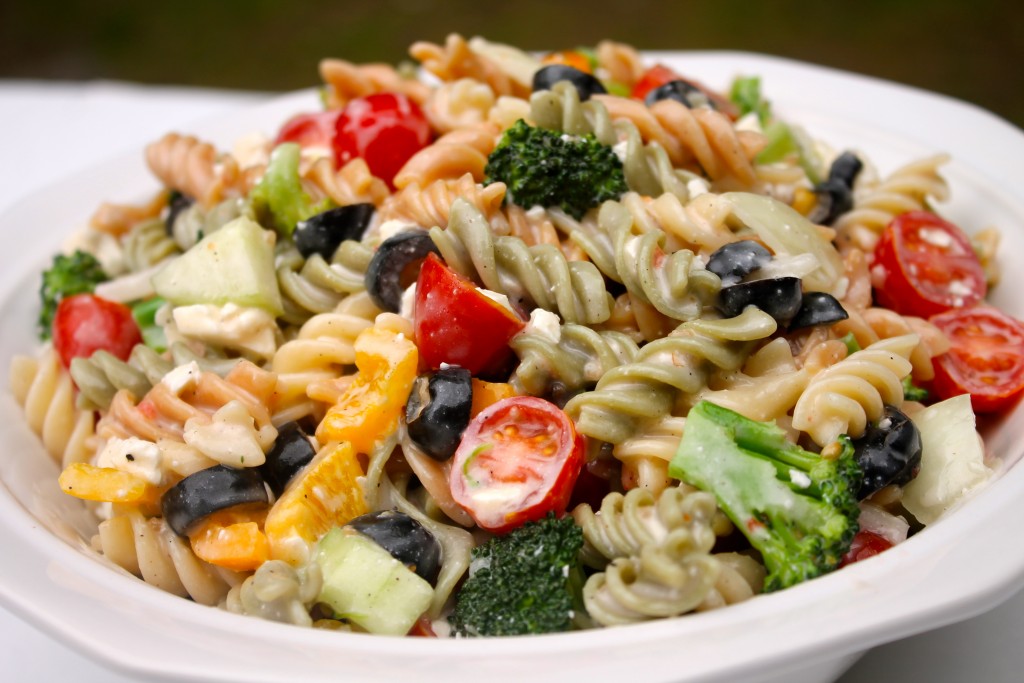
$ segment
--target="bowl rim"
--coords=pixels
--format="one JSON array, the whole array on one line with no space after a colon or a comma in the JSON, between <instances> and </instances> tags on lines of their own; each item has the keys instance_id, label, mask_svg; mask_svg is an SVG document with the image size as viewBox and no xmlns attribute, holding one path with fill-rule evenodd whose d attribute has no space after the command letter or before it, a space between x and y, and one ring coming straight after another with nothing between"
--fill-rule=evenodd
<instances>
[{"instance_id":1,"label":"bowl rim","mask_svg":"<svg viewBox=\"0 0 1024 683\"><path fill-rule=\"evenodd\" d=\"M1013 519L1024 512L1024 468L1014 466L976 498L925 532L877 557L813 581L724 610L621 628L533 637L463 640L403 639L305 630L233 615L179 599L125 575L117 577L108 564L41 530L43 525L0 479L0 544L18 550L0 572L0 602L27 621L101 663L129 673L178 680L285 680L298 674L295 663L261 661L262 643L272 642L310 664L309 679L326 680L338 671L319 663L342 655L357 663L359 680L391 680L389 672L416 666L439 666L438 681L490 675L497 680L517 680L536 671L539 681L580 674L585 669L598 679L619 677L642 660L649 680L672 680L683 674L704 680L725 680L806 666L978 614L1010 596L1024 581L1024 548L1005 548L993 558L1008 530L996 521ZM914 112L930 111L969 133L952 145L955 159L989 179L1014 177L1010 160L1024 155L1024 133L989 112L951 98L863 76L771 56L740 52L649 52L648 59L677 64L709 83L709 74L755 73L772 80L768 92L801 122L804 111L828 113L841 105L853 121L873 113L868 104L881 101L903 105L884 121L886 132L933 147ZM55 183L16 202L0 218L0 225L8 225L46 205L63 187L128 167L141 172L141 153L126 154ZM23 259L0 275L0 302L19 295L28 272L37 272L33 259ZM244 624L249 635L233 654L195 649L196 638L222 639ZM257 119L314 99L309 89L274 99L242 116ZM238 125L233 113L191 127L222 138ZM0 438L20 444L33 437L25 424L0 423ZM993 181L1010 204L1020 208L1022 194L1002 180ZM191 648L189 660L167 661L168 642ZM117 618L96 629L88 612L100 606ZM859 94L820 104L821 90L833 94L851 88ZM666 656L679 641L691 644L682 658ZM28 254L50 253L53 245L33 246L25 241ZM21 413L8 394L1 415ZM911 577L898 570L907 563L926 570ZM996 141L981 140L980 128ZM509 662L531 670L509 670ZM791 636L781 647L774 641Z\"/></svg>"}]
</instances>

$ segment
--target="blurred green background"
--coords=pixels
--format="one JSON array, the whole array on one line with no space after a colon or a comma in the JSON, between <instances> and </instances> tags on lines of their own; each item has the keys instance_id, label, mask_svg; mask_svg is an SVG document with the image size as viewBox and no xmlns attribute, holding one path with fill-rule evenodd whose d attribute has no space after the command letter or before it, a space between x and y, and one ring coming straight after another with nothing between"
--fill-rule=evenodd
<instances>
[{"instance_id":1,"label":"blurred green background","mask_svg":"<svg viewBox=\"0 0 1024 683\"><path fill-rule=\"evenodd\" d=\"M508 42L531 50L591 44L606 36L649 49L729 49L761 52L809 61L922 87L974 102L1024 127L1024 5L1006 0L862 0L858 2L794 1L655 2L648 0L545 2L538 0L507 2L455 0L319 0L287 2L280 0L182 1L161 3L115 0L84 2L4 0L0 3L0 78L109 79L264 90L290 90L316 84L318 58L332 55L355 61L400 61L411 41L423 39L439 42L451 31Z\"/></svg>"}]
</instances>

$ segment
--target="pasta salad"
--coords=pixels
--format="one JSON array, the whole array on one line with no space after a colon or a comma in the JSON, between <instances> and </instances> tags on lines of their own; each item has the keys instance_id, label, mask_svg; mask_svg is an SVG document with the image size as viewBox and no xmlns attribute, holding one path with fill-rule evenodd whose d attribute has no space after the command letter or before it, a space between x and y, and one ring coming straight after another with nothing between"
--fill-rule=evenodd
<instances>
[{"instance_id":1,"label":"pasta salad","mask_svg":"<svg viewBox=\"0 0 1024 683\"><path fill-rule=\"evenodd\" d=\"M104 558L162 590L230 611L300 625L391 635L500 636L606 627L711 610L796 585L884 551L938 519L992 477L974 415L1009 409L1024 389L1024 327L984 301L999 279L996 230L954 225L935 212L948 193L939 153L880 176L861 151L835 149L774 112L758 78L740 75L721 92L613 42L536 56L505 45L453 35L443 44L415 43L409 53L420 67L321 61L323 110L298 113L268 137L243 131L230 152L186 134L169 133L146 148L146 164L164 189L143 204L103 204L42 275L39 352L12 359L11 387L33 429L62 467L59 486L94 509L99 523L92 545Z\"/></svg>"}]
</instances>

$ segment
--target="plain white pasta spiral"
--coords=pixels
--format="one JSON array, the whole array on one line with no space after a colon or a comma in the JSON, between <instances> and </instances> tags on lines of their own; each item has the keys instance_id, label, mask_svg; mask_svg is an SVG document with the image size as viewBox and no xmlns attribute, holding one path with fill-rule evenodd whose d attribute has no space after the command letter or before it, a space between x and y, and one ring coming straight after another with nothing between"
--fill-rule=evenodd
<instances>
[{"instance_id":1,"label":"plain white pasta spiral","mask_svg":"<svg viewBox=\"0 0 1024 683\"><path fill-rule=\"evenodd\" d=\"M95 431L93 411L76 409L72 379L68 371L64 368L52 347L47 347L38 358L27 356L15 356L12 360L10 370L11 389L18 403L23 407L27 421L33 432L39 435L47 452L65 467L72 463L86 461L92 453L91 441Z\"/></svg>"},{"instance_id":2,"label":"plain white pasta spiral","mask_svg":"<svg viewBox=\"0 0 1024 683\"><path fill-rule=\"evenodd\" d=\"M188 543L173 532L161 518L145 518L140 512L132 511L111 518L101 523L94 544L103 555L122 568L161 590L183 597L189 597L200 604L218 605L233 585L241 582L243 576L207 563L196 557Z\"/></svg>"},{"instance_id":3,"label":"plain white pasta spiral","mask_svg":"<svg viewBox=\"0 0 1024 683\"><path fill-rule=\"evenodd\" d=\"M881 340L826 369L815 376L797 402L793 414L793 427L808 434L819 446L825 446L844 433L855 438L863 434L869 421L877 420L882 416L885 405L902 406L904 393L902 381L913 370L909 358L919 339L915 333Z\"/></svg>"}]
</instances>

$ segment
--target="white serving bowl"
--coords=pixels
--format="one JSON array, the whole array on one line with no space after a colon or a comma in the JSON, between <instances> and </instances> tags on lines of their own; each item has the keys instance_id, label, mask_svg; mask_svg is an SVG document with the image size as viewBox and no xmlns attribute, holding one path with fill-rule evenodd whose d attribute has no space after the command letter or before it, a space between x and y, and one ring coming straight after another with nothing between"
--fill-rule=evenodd
<instances>
[{"instance_id":1,"label":"white serving bowl","mask_svg":"<svg viewBox=\"0 0 1024 683\"><path fill-rule=\"evenodd\" d=\"M7 550L0 566L0 601L25 619L98 661L147 680L302 681L514 681L782 681L805 683L834 680L865 648L976 615L1013 594L1024 578L1024 544L1013 542L1016 522L1024 518L1024 467L1011 467L1024 453L1024 428L1019 409L984 424L987 445L1003 465L1000 478L930 528L881 555L802 585L722 610L627 627L536 637L493 639L403 639L303 629L230 614L165 594L116 568L88 548L95 522L80 503L58 491L58 470L28 428L12 396L0 397L0 441L7 447L0 461L0 545ZM994 224L1003 230L1003 281L990 299L1019 318L1024 317L1024 269L1009 269L1007 254L1024 253L1024 133L977 107L909 88L790 61L742 53L657 53L649 55L711 85L723 88L736 74L759 75L777 111L834 147L861 151L885 174L905 162L944 150L954 159L943 171L952 186L953 201L938 208L943 216L971 231ZM135 200L158 187L146 171L140 152L110 161L24 199L0 218L6 245L0 259L2 386L9 386L6 358L33 350L39 275L65 236L82 225L101 200ZM318 107L314 92L302 92L187 130L227 148L238 136L258 129L270 134L291 114Z\"/></svg>"}]
</instances>

